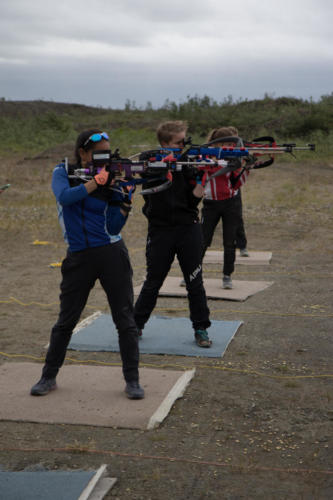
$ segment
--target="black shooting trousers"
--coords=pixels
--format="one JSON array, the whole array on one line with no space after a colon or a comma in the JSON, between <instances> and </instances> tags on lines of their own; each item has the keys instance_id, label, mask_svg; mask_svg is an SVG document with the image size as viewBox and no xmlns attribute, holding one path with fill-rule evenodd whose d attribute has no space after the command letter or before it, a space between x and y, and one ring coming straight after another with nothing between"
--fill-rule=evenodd
<instances>
[{"instance_id":1,"label":"black shooting trousers","mask_svg":"<svg viewBox=\"0 0 333 500\"><path fill-rule=\"evenodd\" d=\"M176 255L177 256L186 284L188 295L191 321L194 329L204 329L210 326L208 306L202 276L202 252L203 248L201 227L198 222L186 225L170 226L149 226L146 249L147 275L141 291L135 305L135 318L138 328L142 329L149 318L156 304L159 291L170 269Z\"/></svg>"},{"instance_id":2,"label":"black shooting trousers","mask_svg":"<svg viewBox=\"0 0 333 500\"><path fill-rule=\"evenodd\" d=\"M223 274L227 275L231 275L234 270L236 243L236 237L237 229L240 225L242 212L241 198L236 196L230 199L213 201L209 200L204 201L201 220L204 244L204 253L211 244L216 227L221 218L222 220L222 228L224 253Z\"/></svg>"},{"instance_id":3,"label":"black shooting trousers","mask_svg":"<svg viewBox=\"0 0 333 500\"><path fill-rule=\"evenodd\" d=\"M239 189L238 193L236 196L237 199L239 196L240 202L240 220L239 224L237 228L236 237L236 248L243 249L247 248L247 240L244 225L243 214L242 207L241 190Z\"/></svg>"},{"instance_id":4,"label":"black shooting trousers","mask_svg":"<svg viewBox=\"0 0 333 500\"><path fill-rule=\"evenodd\" d=\"M50 342L43 370L43 377L52 378L56 376L65 359L66 351L74 329L86 304L89 294L98 278L106 293L112 316L118 332L118 337L124 377L126 381L138 380L139 351L138 346L138 334L133 312L133 292L132 277L133 273L130 262L127 249L125 243L121 240L115 243L104 246L92 248L77 252L68 252L62 264L62 276L60 300L60 311L58 319L51 332Z\"/></svg>"}]
</instances>

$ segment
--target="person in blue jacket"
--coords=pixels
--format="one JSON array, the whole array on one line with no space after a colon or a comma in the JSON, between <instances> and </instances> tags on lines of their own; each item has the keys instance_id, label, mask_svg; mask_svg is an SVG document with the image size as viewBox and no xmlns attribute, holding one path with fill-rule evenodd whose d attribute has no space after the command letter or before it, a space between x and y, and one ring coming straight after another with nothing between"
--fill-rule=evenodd
<instances>
[{"instance_id":1,"label":"person in blue jacket","mask_svg":"<svg viewBox=\"0 0 333 500\"><path fill-rule=\"evenodd\" d=\"M119 231L126 222L131 203L125 193L113 186L112 174L103 167L92 179L85 182L74 180L69 175L70 169L67 163L60 163L54 170L52 180L52 188L57 202L59 221L62 228L65 240L68 244L68 251L61 268L62 276L60 300L60 310L58 319L51 332L50 342L40 380L30 390L31 395L42 396L57 388L56 377L64 361L68 345L74 329L87 302L89 294L98 278L105 292L117 330L124 377L126 383L125 392L130 399L143 399L144 391L139 382L139 363L138 332L134 318L132 270L127 249ZM109 136L97 128L83 131L77 138L75 150L76 165L72 169L84 169L91 163L93 150L110 150Z\"/></svg>"}]
</instances>

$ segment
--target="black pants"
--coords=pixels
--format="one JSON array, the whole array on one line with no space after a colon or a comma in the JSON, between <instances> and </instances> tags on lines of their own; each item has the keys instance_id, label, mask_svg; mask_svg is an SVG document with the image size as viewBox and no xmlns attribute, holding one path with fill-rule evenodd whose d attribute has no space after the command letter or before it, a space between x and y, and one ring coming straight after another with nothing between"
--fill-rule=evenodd
<instances>
[{"instance_id":1,"label":"black pants","mask_svg":"<svg viewBox=\"0 0 333 500\"><path fill-rule=\"evenodd\" d=\"M236 234L241 218L241 199L237 196L229 199L212 201L208 200L204 201L202 211L202 227L204 246L203 255L211 244L216 226L222 218L222 228L224 253L223 274L230 275L233 273L234 269L236 242Z\"/></svg>"},{"instance_id":2,"label":"black pants","mask_svg":"<svg viewBox=\"0 0 333 500\"><path fill-rule=\"evenodd\" d=\"M43 377L52 378L56 376L65 359L66 351L74 329L86 304L89 294L98 278L106 294L111 310L113 320L117 328L125 381L138 380L138 365L139 361L138 340L138 334L133 313L133 301L132 270L127 249L124 243L121 239L119 242L100 247L92 248L78 252L69 252L62 264L62 276L60 300L60 311L58 319L51 332L50 343L43 370Z\"/></svg>"},{"instance_id":3,"label":"black pants","mask_svg":"<svg viewBox=\"0 0 333 500\"><path fill-rule=\"evenodd\" d=\"M169 271L175 256L177 256L186 284L188 295L191 321L194 329L204 329L210 326L208 306L202 276L202 237L201 228L199 222L187 225L162 227L150 226L148 232L146 249L147 275L140 294L135 305L135 319L139 329L143 328L156 304L158 293Z\"/></svg>"},{"instance_id":4,"label":"black pants","mask_svg":"<svg viewBox=\"0 0 333 500\"><path fill-rule=\"evenodd\" d=\"M239 190L237 195L235 197L239 197L241 205L240 210L240 222L236 232L236 248L243 249L247 248L247 240L244 225L242 209L241 190Z\"/></svg>"}]
</instances>

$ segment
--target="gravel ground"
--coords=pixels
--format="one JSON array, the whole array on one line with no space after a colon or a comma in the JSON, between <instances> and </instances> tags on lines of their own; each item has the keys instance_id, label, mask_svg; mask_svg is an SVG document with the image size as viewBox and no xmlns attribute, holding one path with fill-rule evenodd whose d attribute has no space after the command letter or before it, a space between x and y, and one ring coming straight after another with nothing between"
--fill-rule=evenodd
<instances>
[{"instance_id":1,"label":"gravel ground","mask_svg":"<svg viewBox=\"0 0 333 500\"><path fill-rule=\"evenodd\" d=\"M15 471L40 467L51 469L96 469L102 464L108 464L108 474L119 481L105 498L155 500L174 499L333 499L333 456L332 275L333 251L331 179L331 165L284 163L280 166L254 173L243 191L245 222L250 250L273 251L271 266L237 266L234 279L274 281L271 287L241 303L209 300L212 320L244 320L243 324L222 359L141 355L141 366L147 364L166 369L196 367L196 374L182 398L177 400L166 419L158 429L147 431L68 425L45 425L26 422L0 421L0 468ZM42 362L50 330L57 317L60 275L59 267L49 267L64 258L65 248L57 221L54 199L49 187L54 157L47 158L2 160L0 170L0 184L10 182L12 186L0 195L1 279L1 347L0 362L27 361ZM144 252L147 224L141 212L142 200L137 193L133 212L122 234L129 248L134 272L134 283L139 284L146 273ZM187 317L187 299L159 298L155 312L171 316ZM83 318L98 310L107 311L106 299L99 283L91 294ZM120 362L118 353L74 353L71 358L107 363ZM221 276L221 270L218 265L204 265L205 277ZM218 227L211 249L221 249L221 235ZM174 264L170 275L180 275L179 266ZM32 245L35 240L50 242L45 245Z\"/></svg>"}]
</instances>

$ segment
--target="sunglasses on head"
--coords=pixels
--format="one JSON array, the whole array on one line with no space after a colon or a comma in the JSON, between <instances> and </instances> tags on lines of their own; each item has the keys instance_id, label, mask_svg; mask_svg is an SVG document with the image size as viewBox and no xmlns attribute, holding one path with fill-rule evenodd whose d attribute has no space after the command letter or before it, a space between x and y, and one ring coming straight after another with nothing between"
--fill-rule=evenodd
<instances>
[{"instance_id":1,"label":"sunglasses on head","mask_svg":"<svg viewBox=\"0 0 333 500\"><path fill-rule=\"evenodd\" d=\"M102 132L100 133L95 133L93 134L84 142L83 147L84 147L90 142L99 142L103 140L109 140L109 137L107 133L106 132Z\"/></svg>"}]
</instances>

